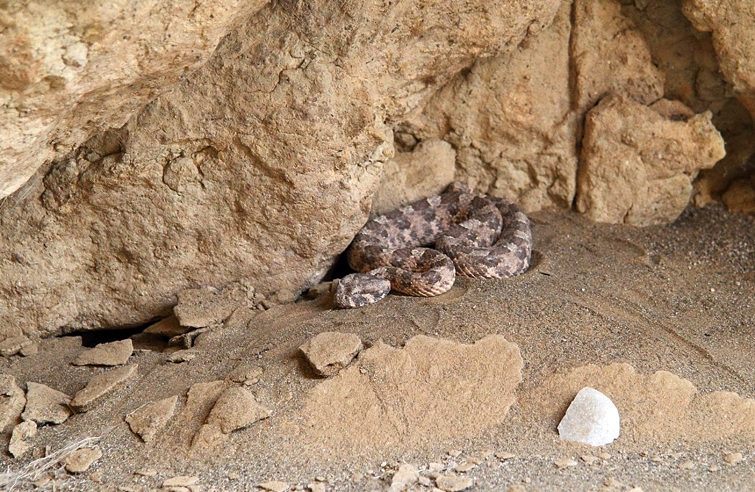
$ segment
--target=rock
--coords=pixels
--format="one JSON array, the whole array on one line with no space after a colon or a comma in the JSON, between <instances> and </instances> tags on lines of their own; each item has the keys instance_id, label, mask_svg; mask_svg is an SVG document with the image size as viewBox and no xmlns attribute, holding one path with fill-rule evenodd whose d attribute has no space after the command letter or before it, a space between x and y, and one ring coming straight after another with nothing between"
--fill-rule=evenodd
<instances>
[{"instance_id":1,"label":"rock","mask_svg":"<svg viewBox=\"0 0 755 492\"><path fill-rule=\"evenodd\" d=\"M456 179L464 181L481 191L518 202L529 212L544 208L571 207L576 188L578 117L571 107L570 86L570 68L571 4L563 2L552 11L556 14L552 24L537 35L509 52L496 57L479 59L466 70L459 73L422 107L409 114L397 125L396 134L400 150L402 141L408 139L431 143L440 138L451 144L456 151ZM403 165L403 160L415 157L416 152L398 155L393 159ZM438 168L439 164L433 163L433 171ZM384 180L381 187L388 185Z\"/></svg>"},{"instance_id":2,"label":"rock","mask_svg":"<svg viewBox=\"0 0 755 492\"><path fill-rule=\"evenodd\" d=\"M595 446L600 446L609 444L619 437L620 431L620 418L618 410L609 398L593 388L586 387L579 391L567 410L558 427L559 434L561 439L579 442Z\"/></svg>"},{"instance_id":3,"label":"rock","mask_svg":"<svg viewBox=\"0 0 755 492\"><path fill-rule=\"evenodd\" d=\"M253 364L241 364L234 369L229 375L228 378L235 383L242 384L249 386L257 383L264 372L262 368Z\"/></svg>"},{"instance_id":4,"label":"rock","mask_svg":"<svg viewBox=\"0 0 755 492\"><path fill-rule=\"evenodd\" d=\"M415 466L405 463L400 465L398 471L393 475L389 491L390 492L402 492L407 490L419 480L419 473Z\"/></svg>"},{"instance_id":5,"label":"rock","mask_svg":"<svg viewBox=\"0 0 755 492\"><path fill-rule=\"evenodd\" d=\"M26 347L33 345L33 342L25 336L12 336L0 341L0 355L7 357L14 355L18 353Z\"/></svg>"},{"instance_id":6,"label":"rock","mask_svg":"<svg viewBox=\"0 0 755 492\"><path fill-rule=\"evenodd\" d=\"M478 467L478 464L473 461L470 460L463 463L459 465L454 468L454 471L458 473L466 473Z\"/></svg>"},{"instance_id":7,"label":"rock","mask_svg":"<svg viewBox=\"0 0 755 492\"><path fill-rule=\"evenodd\" d=\"M288 483L280 481L269 481L267 482L261 483L257 485L259 488L273 492L286 492L290 487Z\"/></svg>"},{"instance_id":8,"label":"rock","mask_svg":"<svg viewBox=\"0 0 755 492\"><path fill-rule=\"evenodd\" d=\"M310 446L342 449L344 453L394 453L427 443L428 439L437 442L466 435L476 435L484 430L501 424L515 400L515 390L521 379L522 358L516 345L497 335L487 336L470 345L420 335L410 338L402 349L393 348L380 341L362 352L354 363L334 376L321 382L308 392L301 409L288 417L285 424L299 429L296 439L305 440ZM485 412L474 411L483 407Z\"/></svg>"},{"instance_id":9,"label":"rock","mask_svg":"<svg viewBox=\"0 0 755 492\"><path fill-rule=\"evenodd\" d=\"M192 360L196 358L198 354L198 351L190 349L185 350L179 350L170 354L167 358L168 362L178 363L187 362Z\"/></svg>"},{"instance_id":10,"label":"rock","mask_svg":"<svg viewBox=\"0 0 755 492\"><path fill-rule=\"evenodd\" d=\"M100 344L93 348L82 352L72 363L75 365L92 365L113 366L125 364L133 353L133 343L131 339L122 340Z\"/></svg>"},{"instance_id":11,"label":"rock","mask_svg":"<svg viewBox=\"0 0 755 492\"><path fill-rule=\"evenodd\" d=\"M25 440L37 435L37 424L33 421L25 421L15 426L13 430L8 448L8 451L17 459L22 457L32 447Z\"/></svg>"},{"instance_id":12,"label":"rock","mask_svg":"<svg viewBox=\"0 0 755 492\"><path fill-rule=\"evenodd\" d=\"M754 37L755 14L747 4L734 0L723 0L714 4L701 0L686 0L681 3L684 14L697 30L711 32L715 49L720 65L720 69L727 81L732 84L741 101L755 118L755 44Z\"/></svg>"},{"instance_id":13,"label":"rock","mask_svg":"<svg viewBox=\"0 0 755 492\"><path fill-rule=\"evenodd\" d=\"M64 393L53 389L45 385L33 382L27 382L27 393L26 397L27 401L25 408L21 416L23 420L27 421L31 420L35 422L39 425L50 424L61 424L72 414L68 406L70 402L70 397Z\"/></svg>"},{"instance_id":14,"label":"rock","mask_svg":"<svg viewBox=\"0 0 755 492\"><path fill-rule=\"evenodd\" d=\"M218 426L224 434L228 434L236 430L244 428L262 419L268 418L272 413L269 409L259 404L249 390L238 387L230 387L221 394L210 413L205 424Z\"/></svg>"},{"instance_id":15,"label":"rock","mask_svg":"<svg viewBox=\"0 0 755 492\"><path fill-rule=\"evenodd\" d=\"M164 427L174 414L176 405L178 400L178 395L172 396L143 406L126 416L125 420L133 432L141 437L144 442L149 442L154 438L158 431Z\"/></svg>"},{"instance_id":16,"label":"rock","mask_svg":"<svg viewBox=\"0 0 755 492\"><path fill-rule=\"evenodd\" d=\"M457 492L471 488L474 484L474 480L469 477L463 477L448 473L449 474L441 474L435 481L438 488L446 492Z\"/></svg>"},{"instance_id":17,"label":"rock","mask_svg":"<svg viewBox=\"0 0 755 492\"><path fill-rule=\"evenodd\" d=\"M94 462L101 458L103 454L99 447L95 447L93 448L82 448L75 451L65 458L63 462L68 473L77 474L82 473L88 470Z\"/></svg>"},{"instance_id":18,"label":"rock","mask_svg":"<svg viewBox=\"0 0 755 492\"><path fill-rule=\"evenodd\" d=\"M19 353L25 357L27 357L35 355L39 352L39 346L35 343L31 342L33 343L23 345L20 350Z\"/></svg>"},{"instance_id":19,"label":"rock","mask_svg":"<svg viewBox=\"0 0 755 492\"><path fill-rule=\"evenodd\" d=\"M320 482L316 482L308 485L308 489L312 492L327 492L327 488L325 484Z\"/></svg>"},{"instance_id":20,"label":"rock","mask_svg":"<svg viewBox=\"0 0 755 492\"><path fill-rule=\"evenodd\" d=\"M163 481L162 487L189 487L196 484L199 480L199 477L195 476L176 476L171 478L170 478Z\"/></svg>"},{"instance_id":21,"label":"rock","mask_svg":"<svg viewBox=\"0 0 755 492\"><path fill-rule=\"evenodd\" d=\"M563 458L565 459L560 459L555 461L554 463L557 467L559 470L571 467L573 467L577 466L578 462L575 460L567 458Z\"/></svg>"},{"instance_id":22,"label":"rock","mask_svg":"<svg viewBox=\"0 0 755 492\"><path fill-rule=\"evenodd\" d=\"M125 31L93 14L61 32L84 32L91 22L105 38L89 51L111 46L129 76L115 79L125 90L98 83L119 70L91 55L80 81L89 81L85 105L66 90L49 90L50 85L70 81L48 78L28 90L0 96L7 115L0 120L17 125L22 118L47 118L45 126L69 135L68 114L93 123L75 139L58 139L58 133L36 132L27 139L9 138L2 142L13 154L6 162L19 162L17 151L54 164L0 209L0 258L23 258L3 263L0 290L14 294L0 297L0 331L15 325L44 336L62 331L135 325L168 314L178 292L199 286L221 287L241 277L273 302L290 302L323 278L366 220L384 163L394 155L392 123L416 107L477 58L509 52L549 24L562 2L555 0L526 0L523 9L507 0L470 0L462 5L444 0L414 0L384 4L362 0L342 5L320 0L291 7L283 3L253 1L237 5L199 6L188 21L181 2L148 22L142 36L129 13ZM134 46L162 46L154 38L156 25L186 54L197 55L196 66L166 46L157 59L166 64L165 78L152 71L158 62ZM29 94L43 90L65 101L65 111L18 107ZM187 45L175 41L181 31L170 26L191 26L191 33L209 31L197 54L190 34ZM131 77L142 61L154 80ZM210 60L205 57L220 36L225 36ZM152 100L134 115L134 110L148 98ZM24 278L22 294L13 285ZM27 66L14 54L15 67ZM217 31L234 20L229 32ZM208 21L211 12L221 21ZM119 129L97 134L101 128ZM126 111L121 102L133 103Z\"/></svg>"},{"instance_id":23,"label":"rock","mask_svg":"<svg viewBox=\"0 0 755 492\"><path fill-rule=\"evenodd\" d=\"M168 9L153 9L151 3L140 0L128 5L110 3L63 5L59 4L23 5L5 11L4 29L0 36L0 102L0 133L5 137L0 152L0 199L20 187L44 162L53 160L96 133L112 128L119 128L145 103L177 82L181 76L203 65L212 54L220 40L239 19L245 19L265 4L259 1L245 3L229 0L199 7L189 1L180 1ZM173 40L157 50L142 50L142 46L157 46L166 39ZM88 31L95 25L98 31Z\"/></svg>"},{"instance_id":24,"label":"rock","mask_svg":"<svg viewBox=\"0 0 755 492\"><path fill-rule=\"evenodd\" d=\"M730 453L732 452L727 452L725 453L724 454L724 460L727 464L732 465L734 465L738 463L743 460L743 456L742 453L738 452Z\"/></svg>"},{"instance_id":25,"label":"rock","mask_svg":"<svg viewBox=\"0 0 755 492\"><path fill-rule=\"evenodd\" d=\"M692 181L700 169L710 168L725 155L723 140L710 121L710 113L689 116L689 109L678 103L663 101L647 107L622 97L611 96L604 99L587 114L581 158L582 166L578 181L577 208L591 219L599 222L620 223L642 226L667 223L676 219L689 202L692 190Z\"/></svg>"},{"instance_id":26,"label":"rock","mask_svg":"<svg viewBox=\"0 0 755 492\"><path fill-rule=\"evenodd\" d=\"M508 452L495 452L495 457L502 461L510 460L511 459L516 458L516 454Z\"/></svg>"},{"instance_id":27,"label":"rock","mask_svg":"<svg viewBox=\"0 0 755 492\"><path fill-rule=\"evenodd\" d=\"M433 139L423 141L416 145L411 152L399 152L385 164L380 184L373 197L371 215L383 214L420 199L440 193L454 180L456 153L451 145L445 141Z\"/></svg>"},{"instance_id":28,"label":"rock","mask_svg":"<svg viewBox=\"0 0 755 492\"><path fill-rule=\"evenodd\" d=\"M202 328L215 324L221 323L232 314L235 309L241 305L246 305L254 295L254 288L237 283L231 283L221 289L207 288L186 289L178 293L178 303L174 308L175 316L182 327Z\"/></svg>"},{"instance_id":29,"label":"rock","mask_svg":"<svg viewBox=\"0 0 755 492\"><path fill-rule=\"evenodd\" d=\"M116 368L95 376L91 378L86 387L76 393L70 403L70 407L77 412L85 412L91 408L96 401L107 394L120 384L126 381L137 372L138 364L131 364L126 366Z\"/></svg>"},{"instance_id":30,"label":"rock","mask_svg":"<svg viewBox=\"0 0 755 492\"><path fill-rule=\"evenodd\" d=\"M301 350L316 373L322 376L331 376L337 373L349 364L363 348L362 342L357 335L334 332L323 332L310 339L299 348Z\"/></svg>"},{"instance_id":31,"label":"rock","mask_svg":"<svg viewBox=\"0 0 755 492\"><path fill-rule=\"evenodd\" d=\"M17 385L14 377L6 374L0 374L0 433L4 433L11 430L18 420L24 408L26 401L24 391Z\"/></svg>"},{"instance_id":32,"label":"rock","mask_svg":"<svg viewBox=\"0 0 755 492\"><path fill-rule=\"evenodd\" d=\"M755 179L742 179L734 181L725 192L722 197L723 201L730 212L735 212L755 214Z\"/></svg>"},{"instance_id":33,"label":"rock","mask_svg":"<svg viewBox=\"0 0 755 492\"><path fill-rule=\"evenodd\" d=\"M180 325L177 316L171 315L151 325L145 329L143 333L153 334L163 336L169 338L182 335L191 330L191 327L185 327Z\"/></svg>"}]
</instances>

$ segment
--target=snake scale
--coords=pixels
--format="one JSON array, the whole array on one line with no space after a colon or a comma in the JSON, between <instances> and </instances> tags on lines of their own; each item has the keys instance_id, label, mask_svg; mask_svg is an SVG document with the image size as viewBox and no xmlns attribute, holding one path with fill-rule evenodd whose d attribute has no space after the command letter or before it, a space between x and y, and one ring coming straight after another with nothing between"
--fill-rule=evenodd
<instances>
[{"instance_id":1,"label":"snake scale","mask_svg":"<svg viewBox=\"0 0 755 492\"><path fill-rule=\"evenodd\" d=\"M362 307L380 301L392 290L416 296L434 296L444 293L452 287L457 274L475 278L505 278L523 273L529 267L532 245L530 222L520 207L503 199L475 193L464 183L454 182L441 194L420 200L386 214L371 218L354 238L346 253L349 266L357 272L346 276L337 283L335 305L344 308Z\"/></svg>"}]
</instances>

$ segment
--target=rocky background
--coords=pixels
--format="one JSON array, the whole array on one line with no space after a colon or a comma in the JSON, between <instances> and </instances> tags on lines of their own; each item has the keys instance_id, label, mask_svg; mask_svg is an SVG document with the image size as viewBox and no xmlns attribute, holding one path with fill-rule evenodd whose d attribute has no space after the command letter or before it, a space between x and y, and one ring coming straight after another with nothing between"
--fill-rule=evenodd
<instances>
[{"instance_id":1,"label":"rocky background","mask_svg":"<svg viewBox=\"0 0 755 492\"><path fill-rule=\"evenodd\" d=\"M529 211L574 207L596 221L645 226L673 221L692 199L697 206L722 199L731 210L755 212L755 149L752 118L755 113L755 11L738 1L614 0L506 0L342 2L238 0L106 3L8 2L0 8L0 295L0 338L9 352L29 338L77 330L137 326L170 314L182 291L210 286L213 295L243 298L250 306L291 301L324 278L369 215L441 190L453 178L464 180L484 192L518 201Z\"/></svg>"}]
</instances>

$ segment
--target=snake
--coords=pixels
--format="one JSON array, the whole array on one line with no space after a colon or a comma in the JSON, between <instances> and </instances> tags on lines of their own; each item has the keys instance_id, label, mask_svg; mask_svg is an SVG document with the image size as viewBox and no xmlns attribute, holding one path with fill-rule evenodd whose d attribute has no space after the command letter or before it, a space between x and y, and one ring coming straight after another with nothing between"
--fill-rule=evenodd
<instances>
[{"instance_id":1,"label":"snake","mask_svg":"<svg viewBox=\"0 0 755 492\"><path fill-rule=\"evenodd\" d=\"M333 304L340 308L356 308L371 305L385 298L391 290L414 296L430 297L446 293L453 285L457 275L475 278L501 279L518 275L526 271L530 265L532 242L530 221L521 207L505 199L474 192L464 182L453 182L440 194L419 200L388 213L370 218L358 232L346 250L347 263L355 271L338 280Z\"/></svg>"}]
</instances>

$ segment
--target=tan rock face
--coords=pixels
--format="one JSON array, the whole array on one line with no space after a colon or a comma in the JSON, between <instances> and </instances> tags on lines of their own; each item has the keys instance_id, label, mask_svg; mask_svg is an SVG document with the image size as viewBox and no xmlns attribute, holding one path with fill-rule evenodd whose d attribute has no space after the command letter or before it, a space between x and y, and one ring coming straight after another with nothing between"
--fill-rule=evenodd
<instances>
[{"instance_id":1,"label":"tan rock face","mask_svg":"<svg viewBox=\"0 0 755 492\"><path fill-rule=\"evenodd\" d=\"M587 214L592 220L643 226L673 221L688 204L692 190L692 181L700 168L710 168L725 155L723 140L710 121L711 113L694 114L681 103L662 100L650 107L619 97L608 96L587 114L582 152L582 165L579 181L578 210Z\"/></svg>"},{"instance_id":2,"label":"tan rock face","mask_svg":"<svg viewBox=\"0 0 755 492\"><path fill-rule=\"evenodd\" d=\"M182 76L205 63L222 37L234 23L260 9L265 0L206 2L179 0L164 5L149 1L109 2L97 0L90 2L11 2L0 7L0 109L0 199L18 189L47 160L62 156L85 139L110 127L120 127L142 106L167 88Z\"/></svg>"},{"instance_id":3,"label":"tan rock face","mask_svg":"<svg viewBox=\"0 0 755 492\"><path fill-rule=\"evenodd\" d=\"M268 5L224 38L210 61L146 107L120 131L102 134L54 165L5 202L0 214L0 225L14 224L0 240L0 256L13 259L3 266L0 289L16 294L0 301L3 331L36 326L43 334L72 329L140 324L167 313L180 289L205 285L218 286L246 278L256 290L277 300L291 300L321 278L366 219L382 165L393 153L391 122L413 108L474 59L514 48L526 34L539 31L550 22L559 3L553 0L416 1L381 4L364 1L343 5L317 1Z\"/></svg>"}]
</instances>

